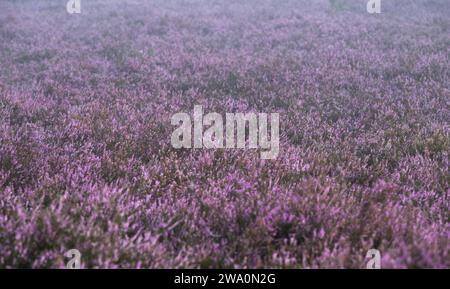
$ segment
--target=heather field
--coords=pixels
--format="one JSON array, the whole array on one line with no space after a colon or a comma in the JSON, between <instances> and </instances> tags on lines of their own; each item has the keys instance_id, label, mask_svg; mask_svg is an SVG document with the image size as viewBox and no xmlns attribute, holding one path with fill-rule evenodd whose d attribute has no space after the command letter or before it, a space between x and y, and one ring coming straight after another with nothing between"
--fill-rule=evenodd
<instances>
[{"instance_id":1,"label":"heather field","mask_svg":"<svg viewBox=\"0 0 450 289\"><path fill-rule=\"evenodd\" d=\"M382 0L382 14L368 14L365 1L226 0L81 0L81 14L68 14L65 0L1 0L0 5L0 268L64 268L68 260L63 254L72 248L81 251L81 268L366 268L368 249L379 249L382 268L450 268L450 179L448 154L450 145L450 1L446 0ZM175 149L171 144L171 117L180 111L192 115L194 105L202 105L205 112L259 112L280 114L280 149L277 159L261 160L258 149Z\"/></svg>"}]
</instances>

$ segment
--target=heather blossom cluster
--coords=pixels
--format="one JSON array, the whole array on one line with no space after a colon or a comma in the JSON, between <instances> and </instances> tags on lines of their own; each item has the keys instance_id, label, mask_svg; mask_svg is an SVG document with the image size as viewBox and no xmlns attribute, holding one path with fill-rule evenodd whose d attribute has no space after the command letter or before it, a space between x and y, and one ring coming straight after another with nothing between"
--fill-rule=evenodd
<instances>
[{"instance_id":1,"label":"heather blossom cluster","mask_svg":"<svg viewBox=\"0 0 450 289\"><path fill-rule=\"evenodd\" d=\"M381 13L367 13L367 1L295 0L156 0L152 1L82 0L81 13L67 13L66 0L0 1L0 268L65 268L70 250L81 253L80 268L366 268L368 250L379 250L382 268L448 268L450 264L449 224L450 72L450 3L446 0L381 0ZM196 105L216 114L280 114L277 158L262 159L259 149L218 149L174 147L170 141L175 128L171 121L173 114L193 111Z\"/></svg>"}]
</instances>

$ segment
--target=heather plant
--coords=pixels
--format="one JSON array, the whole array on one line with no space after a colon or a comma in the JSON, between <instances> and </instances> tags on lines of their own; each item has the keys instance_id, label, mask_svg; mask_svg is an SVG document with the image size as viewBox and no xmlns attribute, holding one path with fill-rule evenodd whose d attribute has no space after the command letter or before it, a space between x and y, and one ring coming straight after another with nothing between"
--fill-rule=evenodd
<instances>
[{"instance_id":1,"label":"heather plant","mask_svg":"<svg viewBox=\"0 0 450 289\"><path fill-rule=\"evenodd\" d=\"M81 268L366 268L366 253L373 248L381 252L381 268L448 268L450 264L449 223L450 73L449 48L450 4L443 0L394 1L382 0L382 14L368 14L365 1L301 1L260 0L234 1L180 0L130 1L82 0L81 13L68 14L65 1L0 1L0 268L66 268L68 250L75 249L81 253ZM196 105L211 113L277 113L280 117L279 153L275 159L263 160L256 149L193 149L172 147L171 136L175 128L170 121L175 113L192 111Z\"/></svg>"}]
</instances>

